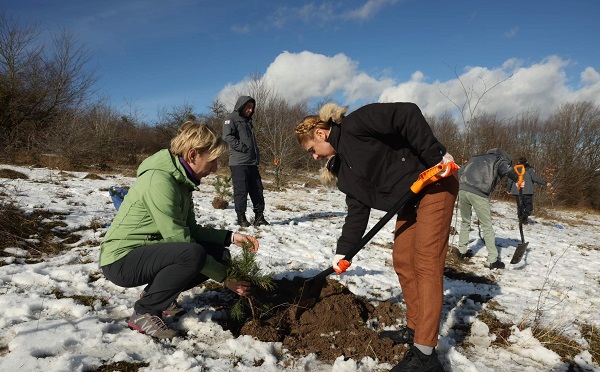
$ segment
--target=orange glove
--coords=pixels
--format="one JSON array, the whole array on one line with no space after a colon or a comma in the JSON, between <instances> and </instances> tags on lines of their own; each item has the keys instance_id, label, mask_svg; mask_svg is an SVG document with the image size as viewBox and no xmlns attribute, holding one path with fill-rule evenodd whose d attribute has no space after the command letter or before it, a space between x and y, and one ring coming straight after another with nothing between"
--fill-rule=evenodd
<instances>
[{"instance_id":1,"label":"orange glove","mask_svg":"<svg viewBox=\"0 0 600 372\"><path fill-rule=\"evenodd\" d=\"M337 274L341 274L347 270L350 267L351 263L350 261L344 260L345 255L336 254L332 260L332 266L334 270Z\"/></svg>"}]
</instances>

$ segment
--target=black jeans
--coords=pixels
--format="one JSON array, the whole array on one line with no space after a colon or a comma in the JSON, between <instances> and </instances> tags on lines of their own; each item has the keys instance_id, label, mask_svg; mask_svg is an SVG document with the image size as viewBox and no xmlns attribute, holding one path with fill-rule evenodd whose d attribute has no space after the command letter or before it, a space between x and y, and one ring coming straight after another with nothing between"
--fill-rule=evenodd
<instances>
[{"instance_id":1,"label":"black jeans","mask_svg":"<svg viewBox=\"0 0 600 372\"><path fill-rule=\"evenodd\" d=\"M522 197L521 201L521 215L523 220L527 220L527 219L531 214L533 210L533 195L531 194L524 194L520 196ZM518 201L519 196L517 194L516 196L517 206L519 206L519 199Z\"/></svg>"},{"instance_id":2,"label":"black jeans","mask_svg":"<svg viewBox=\"0 0 600 372\"><path fill-rule=\"evenodd\" d=\"M265 203L263 193L263 188L261 176L260 177L258 166L252 165L240 165L238 166L230 166L233 186L235 208L236 212L245 212L247 208L247 197L249 194L253 205L253 211L256 213L263 213L265 208Z\"/></svg>"},{"instance_id":3,"label":"black jeans","mask_svg":"<svg viewBox=\"0 0 600 372\"><path fill-rule=\"evenodd\" d=\"M175 242L173 243L160 243L152 245L139 246L118 261L102 267L103 273L108 280L119 286L129 288L146 284L144 296L135 302L134 309L139 314L148 313L159 316L178 297L181 292L193 288L209 278L199 272L204 266L207 255L211 255L217 260L222 262L229 257L229 250L209 243L200 243Z\"/></svg>"}]
</instances>

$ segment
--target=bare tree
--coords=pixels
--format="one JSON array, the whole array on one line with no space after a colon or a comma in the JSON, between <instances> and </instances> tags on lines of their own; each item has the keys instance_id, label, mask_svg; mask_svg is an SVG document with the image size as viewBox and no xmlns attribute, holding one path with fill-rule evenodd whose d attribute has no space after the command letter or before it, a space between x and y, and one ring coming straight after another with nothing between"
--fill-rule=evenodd
<instances>
[{"instance_id":1,"label":"bare tree","mask_svg":"<svg viewBox=\"0 0 600 372\"><path fill-rule=\"evenodd\" d=\"M439 117L428 117L426 118L436 138L446 147L447 151L455 157L455 161L461 164L467 160L462 158L460 152L458 152L462 145L462 135L459 127L451 113L447 111Z\"/></svg>"},{"instance_id":2,"label":"bare tree","mask_svg":"<svg viewBox=\"0 0 600 372\"><path fill-rule=\"evenodd\" d=\"M553 183L558 191L557 196L561 201L568 205L593 206L598 204L600 173L598 165L600 161L600 108L590 102L565 103L547 119L543 134L543 146L545 154L545 164L555 169Z\"/></svg>"},{"instance_id":3,"label":"bare tree","mask_svg":"<svg viewBox=\"0 0 600 372\"><path fill-rule=\"evenodd\" d=\"M457 155L461 158L469 158L472 151L473 134L471 132L471 128L480 114L479 106L482 102L485 95L499 85L511 78L512 74L504 79L496 82L490 86L483 78L480 78L481 87L477 87L473 86L467 87L462 80L455 67L453 71L461 87L464 97L464 101L459 102L452 99L449 92L439 92L445 97L458 109L464 128L464 137L463 146Z\"/></svg>"},{"instance_id":4,"label":"bare tree","mask_svg":"<svg viewBox=\"0 0 600 372\"><path fill-rule=\"evenodd\" d=\"M40 139L45 135L45 131L58 116L68 111L77 109L88 100L97 79L93 71L86 68L89 61L86 51L78 45L73 35L64 30L52 37L52 42L48 45L38 40L40 34L35 26L22 26L12 18L0 13L0 134L0 149L10 154L12 149L23 147L30 149L38 145Z\"/></svg>"},{"instance_id":5,"label":"bare tree","mask_svg":"<svg viewBox=\"0 0 600 372\"><path fill-rule=\"evenodd\" d=\"M173 106L169 111L165 108L159 110L158 117L158 122L156 127L161 136L168 140L176 136L181 125L187 121L195 121L200 116L195 113L194 106L186 102L179 106Z\"/></svg>"}]
</instances>

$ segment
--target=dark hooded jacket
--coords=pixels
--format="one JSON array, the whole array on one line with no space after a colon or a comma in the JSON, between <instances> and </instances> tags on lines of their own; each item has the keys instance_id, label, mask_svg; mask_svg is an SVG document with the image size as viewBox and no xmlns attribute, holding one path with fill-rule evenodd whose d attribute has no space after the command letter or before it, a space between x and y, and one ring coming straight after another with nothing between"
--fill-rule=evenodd
<instances>
[{"instance_id":1,"label":"dark hooded jacket","mask_svg":"<svg viewBox=\"0 0 600 372\"><path fill-rule=\"evenodd\" d=\"M223 126L223 137L230 147L230 151L229 166L246 165L259 165L259 153L253 129L252 115L245 117L242 114L242 110L246 103L251 102L256 106L255 100L249 96L240 96L237 101L232 112L226 117Z\"/></svg>"},{"instance_id":2,"label":"dark hooded jacket","mask_svg":"<svg viewBox=\"0 0 600 372\"><path fill-rule=\"evenodd\" d=\"M347 254L362 236L367 226L371 208L385 211L389 211L400 198L408 192L412 184L421 172L439 163L446 151L445 147L436 139L417 105L413 103L398 103L376 103L363 106L345 117L340 125L333 124L328 139L335 150L339 160L338 188L345 193L348 212L337 247L337 254Z\"/></svg>"},{"instance_id":3,"label":"dark hooded jacket","mask_svg":"<svg viewBox=\"0 0 600 372\"><path fill-rule=\"evenodd\" d=\"M460 190L471 192L480 196L488 198L502 178L506 176L514 181L518 181L518 177L512 166L512 162L510 157L504 150L497 148L488 150L486 154L475 156L459 169L459 174Z\"/></svg>"},{"instance_id":4,"label":"dark hooded jacket","mask_svg":"<svg viewBox=\"0 0 600 372\"><path fill-rule=\"evenodd\" d=\"M522 191L522 195L534 195L534 183L537 183L543 186L547 186L547 182L541 178L529 164L523 164L525 168L525 172L523 176L524 182L524 187ZM507 187L509 191L512 195L519 195L519 190L517 186L517 182L509 179L507 183Z\"/></svg>"}]
</instances>

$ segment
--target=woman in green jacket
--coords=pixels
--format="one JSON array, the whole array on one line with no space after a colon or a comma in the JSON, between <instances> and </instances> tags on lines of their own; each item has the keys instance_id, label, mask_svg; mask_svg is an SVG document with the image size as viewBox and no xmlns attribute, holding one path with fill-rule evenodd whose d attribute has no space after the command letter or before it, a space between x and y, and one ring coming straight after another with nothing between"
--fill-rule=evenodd
<instances>
[{"instance_id":1,"label":"woman in green jacket","mask_svg":"<svg viewBox=\"0 0 600 372\"><path fill-rule=\"evenodd\" d=\"M226 268L223 261L229 252L225 247L233 243L256 251L260 245L254 237L230 231L204 227L197 225L194 213L192 194L202 179L217 170L217 159L229 149L227 143L206 125L188 121L180 129L178 134L171 142L170 150L164 149L144 160L138 168L137 177L119 209L101 245L100 265L106 278L118 286L133 287L147 284L134 307L134 312L128 322L129 327L156 338L171 338L176 335L176 331L169 329L163 321L160 315L174 315L182 311L175 301L181 292L189 289L209 279L224 283L230 290L242 296L248 295L251 283L225 280Z\"/></svg>"}]
</instances>

